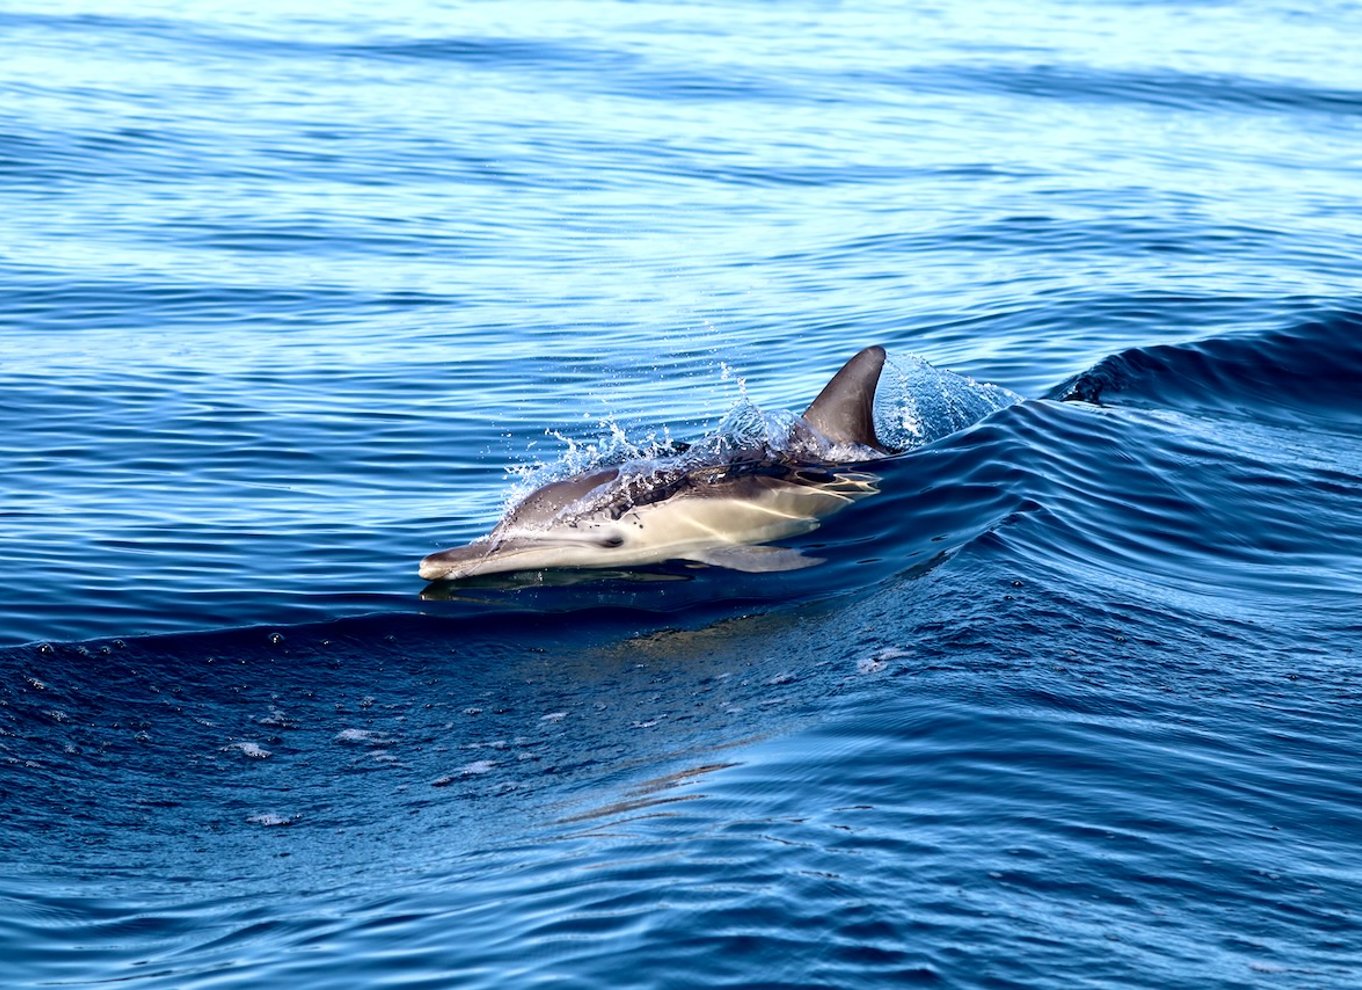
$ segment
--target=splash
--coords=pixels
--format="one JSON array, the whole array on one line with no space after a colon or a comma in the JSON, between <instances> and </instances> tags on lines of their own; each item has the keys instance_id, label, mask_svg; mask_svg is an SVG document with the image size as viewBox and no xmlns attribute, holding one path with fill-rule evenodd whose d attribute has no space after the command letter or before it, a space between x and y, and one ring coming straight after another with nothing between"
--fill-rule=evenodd
<instances>
[{"instance_id":1,"label":"splash","mask_svg":"<svg viewBox=\"0 0 1362 990\"><path fill-rule=\"evenodd\" d=\"M966 376L936 368L916 355L890 356L880 383L875 408L876 428L882 443L894 451L904 452L912 450L968 427L994 412L1022 400L1022 396L1002 386L977 382Z\"/></svg>"},{"instance_id":2,"label":"splash","mask_svg":"<svg viewBox=\"0 0 1362 990\"><path fill-rule=\"evenodd\" d=\"M628 430L611 415L597 420L594 427L599 432L596 438L581 440L561 430L547 429L544 435L558 441L564 448L557 458L524 463L507 468L507 476L513 480L505 499L502 511L508 512L540 487L556 481L609 466L645 465L675 456L688 446L675 442L668 426L664 425L650 430L640 436L631 436Z\"/></svg>"},{"instance_id":3,"label":"splash","mask_svg":"<svg viewBox=\"0 0 1362 990\"><path fill-rule=\"evenodd\" d=\"M720 381L735 383L739 394L715 426L696 441L677 443L666 424L636 436L611 415L596 420L594 438L582 439L552 428L544 433L564 446L558 457L514 466L507 473L513 480L504 505L508 512L542 485L606 467L619 467L619 477L610 490L623 486L648 486L695 468L724 460L740 452L765 452L772 456L835 464L860 463L877 455L859 445L835 443L800 426L801 416L788 410L762 410L748 395L745 378L726 363L719 364ZM913 354L890 358L879 385L875 406L876 430L885 446L896 452L906 452L967 427L995 411L1022 399L1008 389L937 368Z\"/></svg>"}]
</instances>

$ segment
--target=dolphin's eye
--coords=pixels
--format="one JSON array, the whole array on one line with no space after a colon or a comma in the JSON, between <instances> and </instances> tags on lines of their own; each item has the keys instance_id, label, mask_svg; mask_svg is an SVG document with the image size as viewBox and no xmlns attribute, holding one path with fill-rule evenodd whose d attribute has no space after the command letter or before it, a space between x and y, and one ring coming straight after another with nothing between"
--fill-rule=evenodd
<instances>
[{"instance_id":1,"label":"dolphin's eye","mask_svg":"<svg viewBox=\"0 0 1362 990\"><path fill-rule=\"evenodd\" d=\"M619 534L614 534L602 537L597 541L601 547L608 548L616 548L621 546L624 542L624 537Z\"/></svg>"}]
</instances>

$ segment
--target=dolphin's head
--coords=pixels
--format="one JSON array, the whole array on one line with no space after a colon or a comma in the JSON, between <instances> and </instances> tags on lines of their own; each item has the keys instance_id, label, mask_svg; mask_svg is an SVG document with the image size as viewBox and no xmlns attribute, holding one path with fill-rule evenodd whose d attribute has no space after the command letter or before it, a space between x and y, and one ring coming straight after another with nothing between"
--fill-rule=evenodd
<instances>
[{"instance_id":1,"label":"dolphin's head","mask_svg":"<svg viewBox=\"0 0 1362 990\"><path fill-rule=\"evenodd\" d=\"M579 520L573 510L610 485L618 476L617 468L608 468L545 485L532 493L507 514L489 536L469 544L431 554L421 561L418 574L427 581L451 580L485 574L562 567L590 566L603 555L625 546L628 534L602 513L588 513Z\"/></svg>"},{"instance_id":2,"label":"dolphin's head","mask_svg":"<svg viewBox=\"0 0 1362 990\"><path fill-rule=\"evenodd\" d=\"M628 553L631 534L622 526L601 526L582 531L562 528L540 532L522 531L497 535L463 546L434 553L424 558L419 565L419 576L427 581L452 580L487 574L557 568L608 566L611 557L618 556L623 564Z\"/></svg>"}]
</instances>

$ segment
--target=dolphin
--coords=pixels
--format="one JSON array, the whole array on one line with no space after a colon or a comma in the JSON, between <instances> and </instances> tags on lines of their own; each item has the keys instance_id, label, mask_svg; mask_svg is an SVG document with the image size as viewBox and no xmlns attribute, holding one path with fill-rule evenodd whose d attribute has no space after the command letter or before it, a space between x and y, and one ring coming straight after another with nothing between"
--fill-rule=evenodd
<instances>
[{"instance_id":1,"label":"dolphin","mask_svg":"<svg viewBox=\"0 0 1362 990\"><path fill-rule=\"evenodd\" d=\"M418 574L428 581L451 580L495 573L564 568L625 568L679 559L746 572L792 571L821 561L769 543L815 530L822 519L877 491L878 476L846 467L892 453L878 440L872 406L886 356L881 346L861 350L837 372L792 427L787 442L777 448L765 443L706 457L684 444L639 474L627 465L604 467L544 485L514 506L488 535L469 544L431 554L421 561Z\"/></svg>"}]
</instances>

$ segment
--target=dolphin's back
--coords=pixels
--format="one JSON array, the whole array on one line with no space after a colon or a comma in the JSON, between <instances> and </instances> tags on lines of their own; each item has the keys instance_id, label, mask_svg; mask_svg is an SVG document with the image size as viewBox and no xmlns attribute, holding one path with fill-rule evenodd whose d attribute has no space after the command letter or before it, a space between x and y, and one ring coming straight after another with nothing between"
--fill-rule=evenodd
<instances>
[{"instance_id":1,"label":"dolphin's back","mask_svg":"<svg viewBox=\"0 0 1362 990\"><path fill-rule=\"evenodd\" d=\"M579 502L592 492L615 481L619 474L618 468L610 467L582 475L550 483L536 490L508 512L493 532L493 537L500 531L515 529L545 529L562 515L563 511Z\"/></svg>"}]
</instances>

